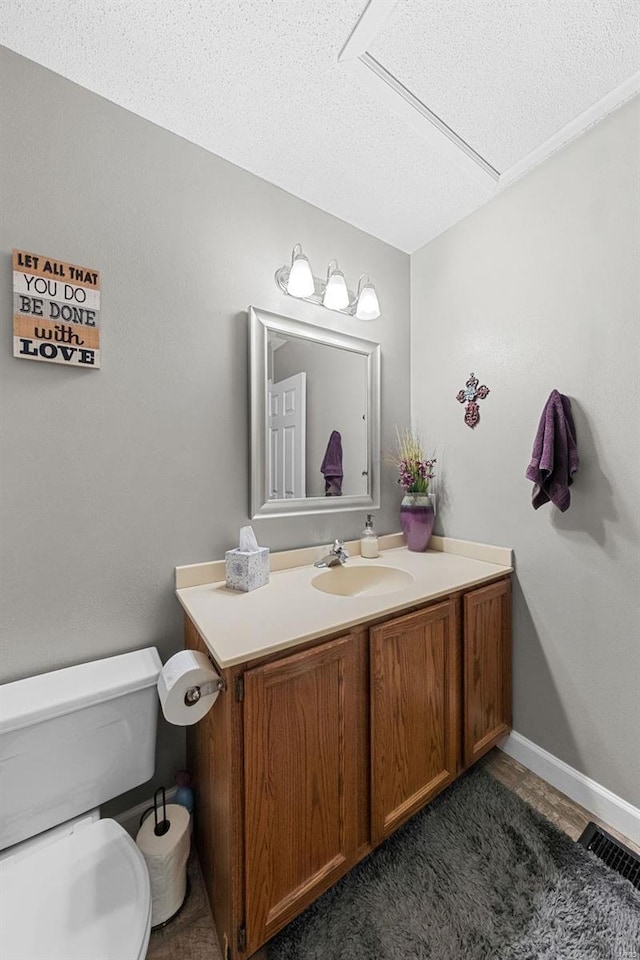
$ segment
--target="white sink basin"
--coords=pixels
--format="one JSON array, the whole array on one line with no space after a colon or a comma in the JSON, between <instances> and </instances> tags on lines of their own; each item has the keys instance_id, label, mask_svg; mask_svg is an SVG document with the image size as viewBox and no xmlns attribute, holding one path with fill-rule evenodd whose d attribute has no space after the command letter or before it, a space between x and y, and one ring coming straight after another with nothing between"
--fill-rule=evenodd
<instances>
[{"instance_id":1,"label":"white sink basin","mask_svg":"<svg viewBox=\"0 0 640 960\"><path fill-rule=\"evenodd\" d=\"M414 580L412 574L394 567L382 566L335 566L318 575L312 579L311 584L316 590L339 596L355 596L372 595L379 596L396 592L408 587Z\"/></svg>"}]
</instances>

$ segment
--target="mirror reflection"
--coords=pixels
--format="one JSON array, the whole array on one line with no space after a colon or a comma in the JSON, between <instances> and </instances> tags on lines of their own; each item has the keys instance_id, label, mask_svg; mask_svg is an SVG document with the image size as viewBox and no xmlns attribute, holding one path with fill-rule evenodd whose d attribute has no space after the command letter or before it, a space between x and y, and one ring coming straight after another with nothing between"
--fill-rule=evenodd
<instances>
[{"instance_id":1,"label":"mirror reflection","mask_svg":"<svg viewBox=\"0 0 640 960\"><path fill-rule=\"evenodd\" d=\"M274 517L379 508L380 434L380 344L335 330L249 307L250 412L251 456L250 466L251 518Z\"/></svg>"},{"instance_id":2,"label":"mirror reflection","mask_svg":"<svg viewBox=\"0 0 640 960\"><path fill-rule=\"evenodd\" d=\"M367 357L329 344L310 341L299 337L268 331L267 401L268 421L268 497L272 500L317 497L366 496L368 488L367 425Z\"/></svg>"}]
</instances>

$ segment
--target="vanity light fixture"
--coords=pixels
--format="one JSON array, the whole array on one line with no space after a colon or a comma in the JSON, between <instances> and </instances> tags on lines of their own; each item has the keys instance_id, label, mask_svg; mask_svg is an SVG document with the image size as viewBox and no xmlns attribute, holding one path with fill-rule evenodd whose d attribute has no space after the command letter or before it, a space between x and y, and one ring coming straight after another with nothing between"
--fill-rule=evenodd
<instances>
[{"instance_id":1,"label":"vanity light fixture","mask_svg":"<svg viewBox=\"0 0 640 960\"><path fill-rule=\"evenodd\" d=\"M327 278L322 302L325 307L335 310L343 310L349 306L350 298L344 275L339 269L336 259L330 261L327 271Z\"/></svg>"},{"instance_id":2,"label":"vanity light fixture","mask_svg":"<svg viewBox=\"0 0 640 960\"><path fill-rule=\"evenodd\" d=\"M292 251L290 266L285 265L276 270L275 281L280 290L287 295L319 305L336 312L362 320L372 320L380 317L380 307L375 288L365 273L360 278L356 295L348 289L345 278L335 259L330 260L327 270L326 281L313 276L308 258L303 252L300 244L296 244Z\"/></svg>"},{"instance_id":3,"label":"vanity light fixture","mask_svg":"<svg viewBox=\"0 0 640 960\"><path fill-rule=\"evenodd\" d=\"M362 274L359 280L358 287L358 293L355 314L356 318L362 320L370 320L377 319L380 315L380 311L379 304L375 288L366 274ZM363 285L363 280L366 281Z\"/></svg>"},{"instance_id":4,"label":"vanity light fixture","mask_svg":"<svg viewBox=\"0 0 640 960\"><path fill-rule=\"evenodd\" d=\"M309 261L302 251L301 244L296 244L292 250L291 265L287 281L287 292L292 296L299 298L306 298L314 294L315 290L315 285Z\"/></svg>"}]
</instances>

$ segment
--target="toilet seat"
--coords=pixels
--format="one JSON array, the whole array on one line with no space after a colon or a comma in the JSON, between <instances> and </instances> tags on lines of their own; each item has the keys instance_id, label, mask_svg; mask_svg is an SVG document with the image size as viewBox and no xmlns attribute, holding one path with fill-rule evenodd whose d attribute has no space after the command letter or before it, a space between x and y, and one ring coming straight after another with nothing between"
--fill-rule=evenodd
<instances>
[{"instance_id":1,"label":"toilet seat","mask_svg":"<svg viewBox=\"0 0 640 960\"><path fill-rule=\"evenodd\" d=\"M4 960L144 960L148 944L151 918L151 897L149 876L143 856L129 835L114 820L104 819L93 822L45 847L7 857L0 862L0 957Z\"/></svg>"}]
</instances>

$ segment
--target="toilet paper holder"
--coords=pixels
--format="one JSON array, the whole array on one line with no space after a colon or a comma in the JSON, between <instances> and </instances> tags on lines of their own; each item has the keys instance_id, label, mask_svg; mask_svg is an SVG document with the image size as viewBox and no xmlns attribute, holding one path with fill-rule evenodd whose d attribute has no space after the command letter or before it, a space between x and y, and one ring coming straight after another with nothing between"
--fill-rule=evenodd
<instances>
[{"instance_id":1,"label":"toilet paper holder","mask_svg":"<svg viewBox=\"0 0 640 960\"><path fill-rule=\"evenodd\" d=\"M189 707L198 703L202 697L226 690L226 683L224 679L218 676L215 680L192 686L186 690L184 698L184 704Z\"/></svg>"}]
</instances>

